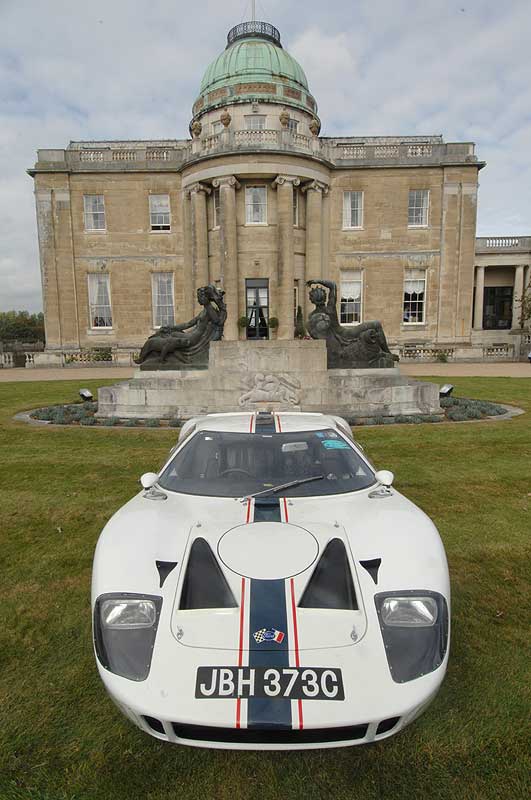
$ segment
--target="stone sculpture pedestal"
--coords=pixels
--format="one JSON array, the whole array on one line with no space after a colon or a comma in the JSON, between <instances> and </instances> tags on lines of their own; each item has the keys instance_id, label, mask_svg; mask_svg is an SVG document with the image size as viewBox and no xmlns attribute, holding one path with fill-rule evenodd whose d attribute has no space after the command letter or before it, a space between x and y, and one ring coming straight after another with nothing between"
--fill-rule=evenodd
<instances>
[{"instance_id":1,"label":"stone sculpture pedestal","mask_svg":"<svg viewBox=\"0 0 531 800\"><path fill-rule=\"evenodd\" d=\"M441 413L438 386L401 375L398 367L387 369L327 369L326 343L320 340L284 341L219 341L210 343L209 370L143 371L137 370L133 379L115 385L100 388L98 392L98 417L187 418L207 413L257 410L322 412L358 418Z\"/></svg>"}]
</instances>

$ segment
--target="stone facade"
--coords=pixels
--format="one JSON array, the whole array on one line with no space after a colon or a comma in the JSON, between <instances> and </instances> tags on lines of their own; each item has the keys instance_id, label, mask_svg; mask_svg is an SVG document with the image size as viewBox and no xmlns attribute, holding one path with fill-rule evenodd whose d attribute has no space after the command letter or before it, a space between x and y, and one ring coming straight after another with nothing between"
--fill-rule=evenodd
<instances>
[{"instance_id":1,"label":"stone facade","mask_svg":"<svg viewBox=\"0 0 531 800\"><path fill-rule=\"evenodd\" d=\"M225 289L228 315L224 336L228 342L254 335L293 339L295 306L310 310L305 280L328 277L344 288L343 323L380 319L393 349L406 357L443 351L455 358L482 358L484 338L473 322L474 294L481 293L482 256L475 248L478 172L485 165L476 158L473 143L444 143L441 137L319 137L320 123L300 67L282 49L273 34L266 43L268 58L282 52L287 93L278 88L272 101L265 77L251 89L253 78L241 56L229 78L219 74L218 60L207 71L191 124L192 140L105 142L72 142L65 150L41 150L30 174L34 177L46 330L47 350L40 361L75 358L77 353L111 351L115 361L126 363L158 325L158 273L171 277L171 303L166 296L164 309L178 323L196 314L195 290L210 281ZM238 320L251 315L250 297L261 289L266 327L239 327ZM232 46L255 46L260 38L244 27L228 38ZM154 225L152 198L164 198L169 215L162 226ZM415 192L425 198L420 224L411 224L411 198ZM350 200L349 192L357 193L356 225L345 226L345 206ZM89 292L98 282L100 276L106 290L104 310ZM87 225L87 204L93 197L104 211L88 216L100 226ZM405 291L415 283L422 303L405 305ZM249 210L249 190L262 186L260 200ZM278 331L267 328L267 318L278 317ZM517 269L515 287L530 280ZM358 296L346 296L352 285L353 276Z\"/></svg>"}]
</instances>

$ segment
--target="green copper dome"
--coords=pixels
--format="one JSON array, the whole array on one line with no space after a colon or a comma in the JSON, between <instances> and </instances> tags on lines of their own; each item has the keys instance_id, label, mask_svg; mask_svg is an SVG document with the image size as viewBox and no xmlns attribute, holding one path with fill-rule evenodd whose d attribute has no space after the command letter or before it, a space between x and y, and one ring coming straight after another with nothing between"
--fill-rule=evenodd
<instances>
[{"instance_id":1,"label":"green copper dome","mask_svg":"<svg viewBox=\"0 0 531 800\"><path fill-rule=\"evenodd\" d=\"M317 106L308 89L308 84L304 71L295 59L282 48L278 31L272 26L266 23L254 21L238 25L229 32L227 48L208 67L201 82L200 95L193 107L193 113L195 118L214 108L242 102L271 102L299 108L316 115Z\"/></svg>"}]
</instances>

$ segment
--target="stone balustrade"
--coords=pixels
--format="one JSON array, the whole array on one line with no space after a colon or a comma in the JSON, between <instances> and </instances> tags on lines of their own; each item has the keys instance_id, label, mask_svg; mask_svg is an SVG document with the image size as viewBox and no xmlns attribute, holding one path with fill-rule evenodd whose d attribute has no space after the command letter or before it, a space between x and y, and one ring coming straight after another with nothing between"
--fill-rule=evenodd
<instances>
[{"instance_id":1,"label":"stone balustrade","mask_svg":"<svg viewBox=\"0 0 531 800\"><path fill-rule=\"evenodd\" d=\"M194 139L140 142L74 142L65 150L40 150L35 169L39 171L56 171L61 162L65 170L81 171L109 171L133 169L143 171L180 168L191 160L196 161L206 156L252 150L292 151L342 166L398 165L403 166L442 164L477 163L473 143L443 143L441 137L358 137L340 138L312 137L286 130L267 129L263 130L235 130L228 128L223 132ZM485 241L491 243L485 247L519 247L522 240L511 237L496 237Z\"/></svg>"},{"instance_id":2,"label":"stone balustrade","mask_svg":"<svg viewBox=\"0 0 531 800\"><path fill-rule=\"evenodd\" d=\"M503 251L520 252L531 251L531 236L514 237L506 236L492 237L476 237L476 252L492 253L494 250Z\"/></svg>"}]
</instances>

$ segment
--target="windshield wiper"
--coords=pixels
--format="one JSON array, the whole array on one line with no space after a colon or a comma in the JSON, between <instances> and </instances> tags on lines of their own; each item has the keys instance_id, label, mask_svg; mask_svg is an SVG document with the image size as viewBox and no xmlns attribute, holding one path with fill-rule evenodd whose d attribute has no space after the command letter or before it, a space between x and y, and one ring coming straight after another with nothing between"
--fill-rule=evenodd
<instances>
[{"instance_id":1,"label":"windshield wiper","mask_svg":"<svg viewBox=\"0 0 531 800\"><path fill-rule=\"evenodd\" d=\"M274 487L270 487L264 490L245 496L241 501L242 503L254 498L265 495L265 494L274 493L281 490L297 486L309 482L324 479L324 474L310 477L298 479Z\"/></svg>"}]
</instances>

